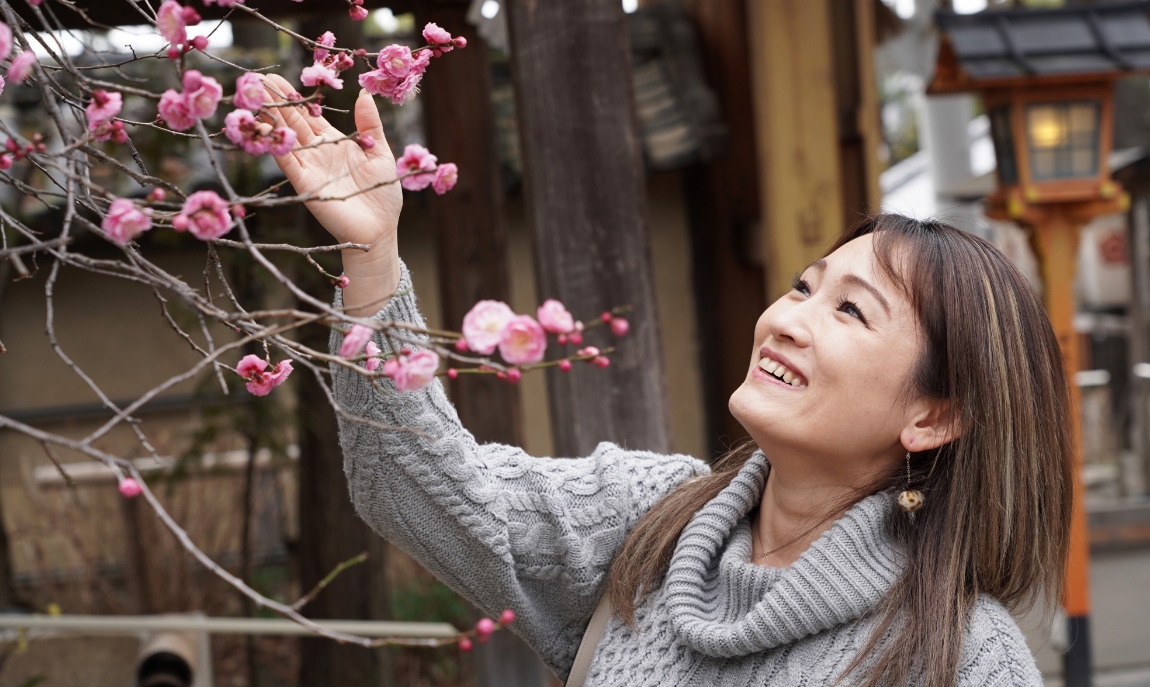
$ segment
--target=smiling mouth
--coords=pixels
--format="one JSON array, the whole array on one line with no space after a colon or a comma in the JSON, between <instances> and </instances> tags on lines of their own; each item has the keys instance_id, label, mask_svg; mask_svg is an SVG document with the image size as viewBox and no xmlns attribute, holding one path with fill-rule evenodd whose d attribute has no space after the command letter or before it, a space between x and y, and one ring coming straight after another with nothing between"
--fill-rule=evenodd
<instances>
[{"instance_id":1,"label":"smiling mouth","mask_svg":"<svg viewBox=\"0 0 1150 687\"><path fill-rule=\"evenodd\" d=\"M807 386L804 380L784 365L767 357L763 357L757 366L766 374L784 383L796 388L801 388Z\"/></svg>"}]
</instances>

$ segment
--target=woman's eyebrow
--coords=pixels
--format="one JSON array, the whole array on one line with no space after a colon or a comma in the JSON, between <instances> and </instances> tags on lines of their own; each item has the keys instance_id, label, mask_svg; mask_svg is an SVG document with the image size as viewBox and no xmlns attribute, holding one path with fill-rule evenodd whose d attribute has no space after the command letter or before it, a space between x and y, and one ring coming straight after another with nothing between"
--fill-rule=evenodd
<instances>
[{"instance_id":1,"label":"woman's eyebrow","mask_svg":"<svg viewBox=\"0 0 1150 687\"><path fill-rule=\"evenodd\" d=\"M852 273L848 273L842 277L842 281L848 284L853 284L863 288L870 292L872 296L876 299L886 312L887 316L890 317L890 307L888 301L879 290L866 280Z\"/></svg>"}]
</instances>

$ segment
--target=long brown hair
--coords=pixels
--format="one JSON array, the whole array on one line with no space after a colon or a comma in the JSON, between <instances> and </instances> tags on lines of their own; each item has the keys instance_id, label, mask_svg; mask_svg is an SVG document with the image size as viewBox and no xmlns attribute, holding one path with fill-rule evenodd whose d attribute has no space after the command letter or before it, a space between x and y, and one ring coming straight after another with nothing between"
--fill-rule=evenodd
<instances>
[{"instance_id":1,"label":"long brown hair","mask_svg":"<svg viewBox=\"0 0 1150 687\"><path fill-rule=\"evenodd\" d=\"M991 595L1011 611L1023 611L1040 598L1052 602L1061 588L1068 546L1072 492L1072 444L1068 389L1057 341L1038 297L1015 266L990 243L946 224L878 214L860 221L843 235L828 254L855 238L873 233L875 257L889 279L906 293L916 314L924 345L908 386L909 393L947 401L962 433L941 448L913 455L911 483L926 494L926 504L913 521L896 511L887 522L892 543L904 554L906 569L873 613L878 617L870 641L840 678L866 664L872 666L860 678L869 687L906 684L912 675L929 687L948 687L954 683L969 611L980 593ZM728 485L757 447L748 441L714 462L711 475L683 483L651 509L628 535L611 567L607 591L617 614L632 624L637 603L662 584L678 538L692 516ZM905 488L906 473L900 469L884 477L859 496ZM877 651L879 660L865 660Z\"/></svg>"}]
</instances>

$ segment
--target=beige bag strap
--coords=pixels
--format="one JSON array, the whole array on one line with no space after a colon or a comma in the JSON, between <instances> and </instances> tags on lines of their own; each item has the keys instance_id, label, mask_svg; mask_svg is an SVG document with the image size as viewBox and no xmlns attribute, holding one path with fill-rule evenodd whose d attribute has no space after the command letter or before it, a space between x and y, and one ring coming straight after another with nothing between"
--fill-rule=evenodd
<instances>
[{"instance_id":1,"label":"beige bag strap","mask_svg":"<svg viewBox=\"0 0 1150 687\"><path fill-rule=\"evenodd\" d=\"M612 614L612 606L608 594L604 593L593 613L581 641L568 678L564 687L583 687L593 657L606 625Z\"/></svg>"}]
</instances>

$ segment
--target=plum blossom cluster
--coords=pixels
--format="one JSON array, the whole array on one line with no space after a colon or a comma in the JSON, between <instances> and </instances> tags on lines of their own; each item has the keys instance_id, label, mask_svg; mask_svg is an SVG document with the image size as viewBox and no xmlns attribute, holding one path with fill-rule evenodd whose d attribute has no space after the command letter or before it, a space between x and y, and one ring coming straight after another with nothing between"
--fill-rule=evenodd
<instances>
[{"instance_id":1,"label":"plum blossom cluster","mask_svg":"<svg viewBox=\"0 0 1150 687\"><path fill-rule=\"evenodd\" d=\"M420 191L430 186L441 196L451 190L458 182L458 167L453 163L438 164L438 157L432 154L428 149L418 144L410 144L405 147L403 155L396 160L396 174L403 188L412 191Z\"/></svg>"},{"instance_id":2,"label":"plum blossom cluster","mask_svg":"<svg viewBox=\"0 0 1150 687\"><path fill-rule=\"evenodd\" d=\"M348 277L325 273L313 253L371 249L367 245L305 246L259 242L248 212L303 204L312 198L292 194L282 183L263 188L241 187L228 165L241 155L304 155L295 130L278 115L280 107L303 107L313 116L322 116L324 89L342 89L346 72L358 59L369 63L366 89L399 105L413 99L432 59L466 46L466 40L429 23L423 30L423 47L388 46L379 55L339 46L332 32L312 41L259 17L312 53L313 61L296 76L312 93L278 92L259 73L272 65L250 71L208 53L208 38L189 35L202 19L190 0L155 0L154 25L168 45L154 64L164 70L163 83L122 66L157 56L140 54L113 64L94 52L77 61L66 55L40 63L35 52L20 47L38 44L27 23L0 24L0 90L39 89L46 114L31 125L2 122L6 136L0 154L0 178L37 206L52 208L51 222L34 225L21 205L0 207L0 263L12 264L20 277L30 274L23 260L34 255L50 287L63 266L121 278L156 294L166 325L195 351L196 363L126 403L114 402L59 346L55 351L109 409L111 419L81 440L28 427L0 412L0 427L33 436L52 457L50 446L64 447L105 464L116 476L118 493L125 499L142 498L192 556L248 598L332 639L367 647L394 644L427 645L427 639L358 637L313 624L294 606L266 597L212 562L156 498L130 459L101 450L107 432L127 430L139 439L130 456L156 455L138 411L172 385L195 379L219 384L222 394L277 398L275 392L298 370L306 370L330 391L329 363L352 366L374 380L389 379L400 392L424 388L439 375L457 376L461 371L495 374L514 382L527 370L607 356L590 346L545 362L549 335L571 343L581 336L581 324L551 305L532 316L511 314L497 329L492 353L502 357L476 364L464 333L419 331L393 323L367 327L294 284L295 269L318 268L336 288L347 288ZM460 170L418 145L400 154L393 177L387 169L379 183L444 194L457 184ZM153 140L191 142L215 178L188 180L155 172ZM299 298L296 307L273 309L257 297L232 287L230 250L250 258L252 275L278 284ZM206 242L207 267L184 275L152 260L153 242L170 242L175 232ZM355 133L305 146L341 145L356 164L379 163L378 138ZM483 619L469 630L434 642L469 648L516 619L509 609L496 620ZM295 332L304 327L331 327L346 333L338 355L308 347ZM254 0L201 0L204 4L255 15ZM53 290L47 288L48 334L55 337ZM367 17L361 0L347 0L354 19ZM85 232L107 242L93 255ZM124 114L152 108L142 123ZM293 256L281 262L266 259L270 250ZM350 199L325 191L324 202ZM447 362L457 360L473 366L459 371ZM353 414L333 402L334 409L346 417ZM155 138L140 146L139 133ZM227 328L222 340L213 324ZM197 49L213 62L198 61Z\"/></svg>"},{"instance_id":3,"label":"plum blossom cluster","mask_svg":"<svg viewBox=\"0 0 1150 687\"><path fill-rule=\"evenodd\" d=\"M359 84L371 94L390 99L395 104L403 104L415 96L431 58L438 57L455 48L464 48L467 43L465 37L452 37L450 33L433 23L428 23L423 30L423 36L429 46L413 51L405 46L389 45L378 54L375 69L360 75Z\"/></svg>"}]
</instances>

